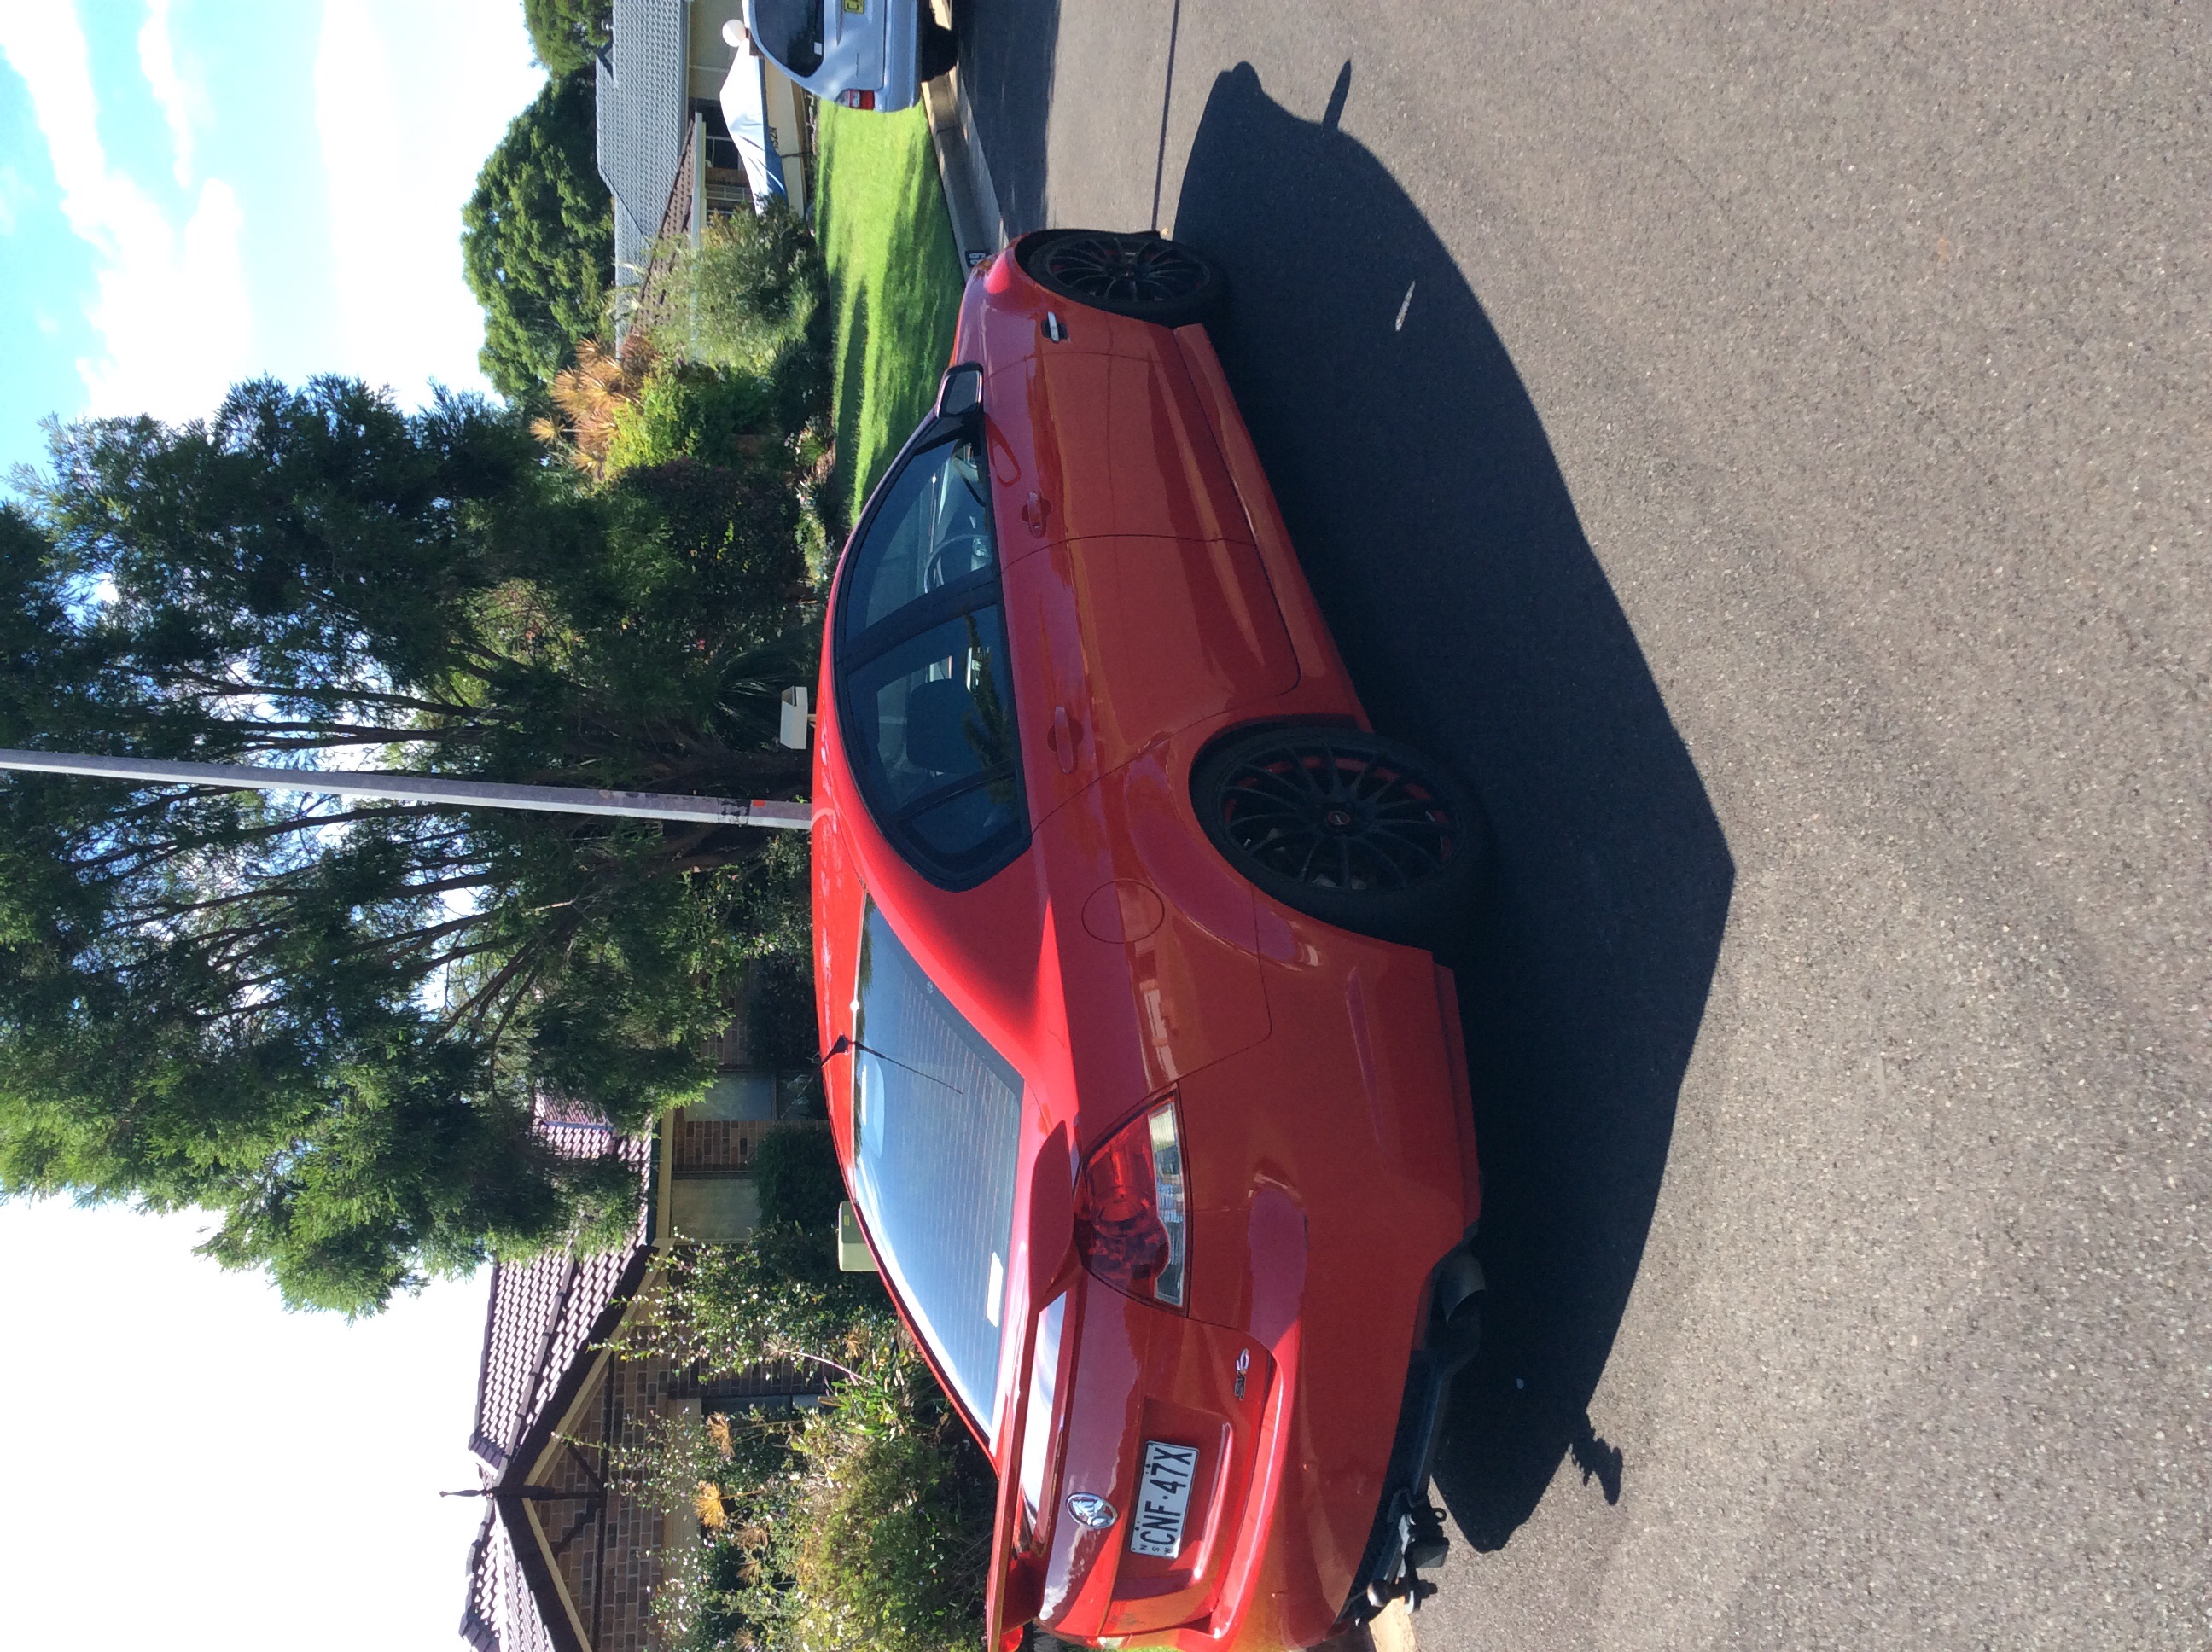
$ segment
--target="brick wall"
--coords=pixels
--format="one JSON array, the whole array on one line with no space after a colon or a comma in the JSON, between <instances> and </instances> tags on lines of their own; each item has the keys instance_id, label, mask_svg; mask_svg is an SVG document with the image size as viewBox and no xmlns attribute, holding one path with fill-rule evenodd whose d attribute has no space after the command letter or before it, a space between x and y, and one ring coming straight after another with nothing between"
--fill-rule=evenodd
<instances>
[{"instance_id":1,"label":"brick wall","mask_svg":"<svg viewBox=\"0 0 2212 1652\"><path fill-rule=\"evenodd\" d=\"M659 1555L666 1538L665 1510L645 1505L622 1486L607 1446L635 1449L648 1443L650 1420L675 1408L671 1403L696 1393L696 1383L663 1357L610 1359L599 1381L582 1398L574 1437L555 1443L548 1482L575 1495L576 1501L540 1503L538 1510L566 1587L593 1652L646 1652L652 1593L659 1578Z\"/></svg>"},{"instance_id":2,"label":"brick wall","mask_svg":"<svg viewBox=\"0 0 2212 1652\"><path fill-rule=\"evenodd\" d=\"M764 1135L775 1126L775 1121L692 1120L680 1116L677 1129L673 1169L676 1176L750 1174L752 1156Z\"/></svg>"},{"instance_id":3,"label":"brick wall","mask_svg":"<svg viewBox=\"0 0 2212 1652\"><path fill-rule=\"evenodd\" d=\"M717 1036L702 1041L699 1048L701 1054L712 1059L719 1068L735 1068L745 1066L748 1063L749 1044L745 1020L741 1017L735 1019Z\"/></svg>"},{"instance_id":4,"label":"brick wall","mask_svg":"<svg viewBox=\"0 0 2212 1652\"><path fill-rule=\"evenodd\" d=\"M608 1446L633 1450L648 1444L652 1418L674 1414L688 1400L717 1410L716 1401L755 1399L804 1387L819 1388L794 1368L765 1368L702 1384L691 1373L653 1355L635 1359L610 1358L573 1413L573 1437L556 1441L550 1453L551 1472L533 1477L572 1495L568 1499L538 1501L534 1506L570 1599L582 1620L591 1652L649 1652L652 1595L661 1575L659 1558L665 1543L690 1536L689 1521L626 1493L613 1471Z\"/></svg>"}]
</instances>

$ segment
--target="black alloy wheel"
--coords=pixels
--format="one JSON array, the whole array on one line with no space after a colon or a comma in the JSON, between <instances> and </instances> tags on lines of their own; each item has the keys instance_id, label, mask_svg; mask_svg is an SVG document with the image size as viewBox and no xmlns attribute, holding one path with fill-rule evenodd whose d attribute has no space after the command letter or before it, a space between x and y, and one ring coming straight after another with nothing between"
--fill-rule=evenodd
<instances>
[{"instance_id":1,"label":"black alloy wheel","mask_svg":"<svg viewBox=\"0 0 2212 1652\"><path fill-rule=\"evenodd\" d=\"M1194 799L1205 830L1233 865L1261 890L1295 909L1356 932L1439 951L1461 938L1485 860L1486 823L1480 805L1466 785L1437 762L1395 740L1352 728L1265 728L1224 740L1202 756L1194 778Z\"/></svg>"},{"instance_id":2,"label":"black alloy wheel","mask_svg":"<svg viewBox=\"0 0 2212 1652\"><path fill-rule=\"evenodd\" d=\"M1022 268L1043 288L1080 305L1167 326L1178 326L1206 319L1218 309L1226 290L1223 277L1211 260L1186 245L1151 234L1127 234L1089 230L1048 231L1024 240L1018 253Z\"/></svg>"}]
</instances>

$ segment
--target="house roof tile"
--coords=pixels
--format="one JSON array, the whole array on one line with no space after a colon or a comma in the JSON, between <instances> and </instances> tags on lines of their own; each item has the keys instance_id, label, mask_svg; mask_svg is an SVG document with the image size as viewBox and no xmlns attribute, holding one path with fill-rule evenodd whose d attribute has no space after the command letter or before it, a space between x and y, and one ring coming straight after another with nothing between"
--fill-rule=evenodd
<instances>
[{"instance_id":1,"label":"house roof tile","mask_svg":"<svg viewBox=\"0 0 2212 1652\"><path fill-rule=\"evenodd\" d=\"M469 1591L459 1631L462 1639L477 1652L559 1652L529 1588L506 1527L495 1509L488 1506L468 1560Z\"/></svg>"},{"instance_id":2,"label":"house roof tile","mask_svg":"<svg viewBox=\"0 0 2212 1652\"><path fill-rule=\"evenodd\" d=\"M632 285L641 280L654 232L677 178L687 120L687 8L684 0L613 0L610 44L597 67L597 149L599 168L614 198L617 284Z\"/></svg>"},{"instance_id":3,"label":"house roof tile","mask_svg":"<svg viewBox=\"0 0 2212 1652\"><path fill-rule=\"evenodd\" d=\"M621 1298L637 1286L649 1246L648 1218L643 1215L625 1244L591 1255L564 1252L494 1266L471 1449L478 1459L489 1500L484 1522L470 1552L468 1595L459 1633L477 1652L569 1652L567 1636L556 1635L542 1613L508 1523L517 1516L502 1491L503 1475L534 1435L541 1448L544 1431L558 1423L553 1407L566 1404L583 1357L596 1339L608 1335ZM580 1159L616 1157L636 1171L650 1200L651 1140L618 1136L603 1121L573 1106L541 1102L535 1128L562 1155Z\"/></svg>"},{"instance_id":4,"label":"house roof tile","mask_svg":"<svg viewBox=\"0 0 2212 1652\"><path fill-rule=\"evenodd\" d=\"M590 1330L611 1303L632 1259L647 1241L644 1216L627 1244L594 1255L551 1252L522 1264L495 1263L471 1449L495 1476L505 1467L512 1454L589 1339ZM648 1174L652 1151L647 1139L618 1137L603 1122L558 1104L541 1103L537 1131L563 1156L584 1160L612 1155L632 1165L642 1179Z\"/></svg>"}]
</instances>

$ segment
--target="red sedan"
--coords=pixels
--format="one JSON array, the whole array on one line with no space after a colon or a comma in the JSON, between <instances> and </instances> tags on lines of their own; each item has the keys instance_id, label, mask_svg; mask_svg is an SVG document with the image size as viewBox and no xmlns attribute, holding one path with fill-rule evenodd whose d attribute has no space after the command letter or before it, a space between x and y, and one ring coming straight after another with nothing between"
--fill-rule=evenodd
<instances>
[{"instance_id":1,"label":"red sedan","mask_svg":"<svg viewBox=\"0 0 2212 1652\"><path fill-rule=\"evenodd\" d=\"M994 1648L1018 1647L1030 1624L1101 1646L1306 1647L1407 1590L1444 1549L1427 1478L1445 1381L1473 1351L1480 1272L1469 1250L1480 1199L1453 981L1424 945L1463 908L1483 856L1480 806L1444 768L1372 732L1312 598L1201 321L1221 284L1202 257L1158 236L1046 231L993 258L970 280L937 408L877 488L841 558L829 606L815 780L814 920L833 1128L858 1218L894 1299L1001 1479L988 1616Z\"/></svg>"}]
</instances>

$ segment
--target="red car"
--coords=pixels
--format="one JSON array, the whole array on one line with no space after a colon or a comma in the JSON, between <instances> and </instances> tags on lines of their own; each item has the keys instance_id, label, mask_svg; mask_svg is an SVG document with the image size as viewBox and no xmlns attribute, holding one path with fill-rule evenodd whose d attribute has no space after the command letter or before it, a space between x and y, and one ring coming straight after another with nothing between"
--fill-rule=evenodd
<instances>
[{"instance_id":1,"label":"red car","mask_svg":"<svg viewBox=\"0 0 2212 1652\"><path fill-rule=\"evenodd\" d=\"M1424 944L1464 906L1484 853L1480 806L1445 768L1372 732L1311 596L1201 320L1221 287L1203 258L1158 236L1045 231L996 256L970 280L938 404L872 495L842 556L830 599L815 775L814 920L832 1127L858 1218L890 1291L1001 1479L988 1614L993 1647L1018 1648L1030 1625L1098 1646L1306 1647L1407 1589L1444 1549L1427 1473L1446 1378L1473 1351L1480 1272L1470 1249L1480 1194L1453 981Z\"/></svg>"}]
</instances>

